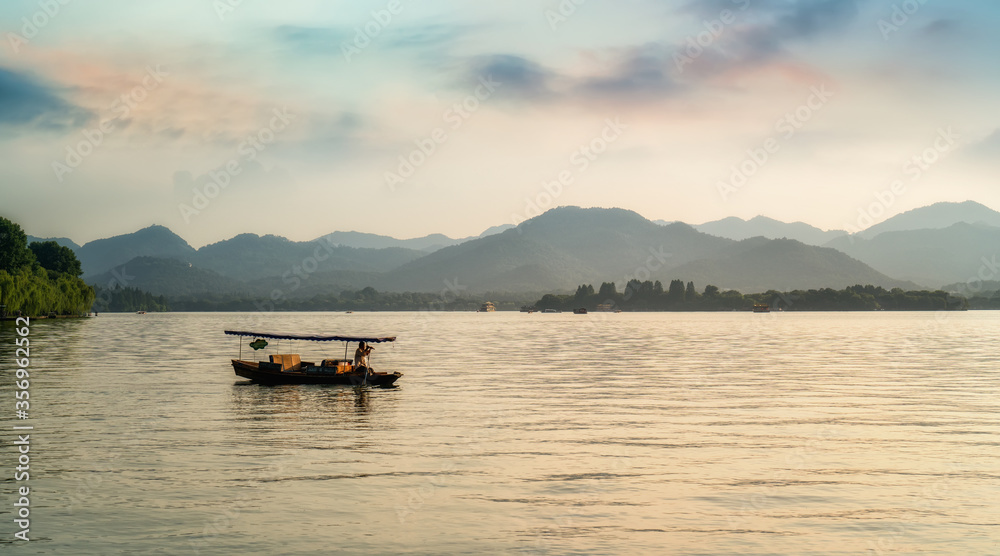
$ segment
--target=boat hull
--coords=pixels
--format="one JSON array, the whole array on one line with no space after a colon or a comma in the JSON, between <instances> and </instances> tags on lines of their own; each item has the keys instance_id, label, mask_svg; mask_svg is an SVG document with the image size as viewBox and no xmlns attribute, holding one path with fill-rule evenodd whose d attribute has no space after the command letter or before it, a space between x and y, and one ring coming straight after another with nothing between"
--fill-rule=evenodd
<instances>
[{"instance_id":1,"label":"boat hull","mask_svg":"<svg viewBox=\"0 0 1000 556\"><path fill-rule=\"evenodd\" d=\"M232 364L236 375L261 384L275 385L288 384L315 384L348 385L356 386L364 384L377 387L383 387L392 386L403 374L398 372L392 373L369 372L366 380L364 372L335 373L323 370L317 367L310 367L301 371L280 371L260 368L256 362L243 361L233 359Z\"/></svg>"}]
</instances>

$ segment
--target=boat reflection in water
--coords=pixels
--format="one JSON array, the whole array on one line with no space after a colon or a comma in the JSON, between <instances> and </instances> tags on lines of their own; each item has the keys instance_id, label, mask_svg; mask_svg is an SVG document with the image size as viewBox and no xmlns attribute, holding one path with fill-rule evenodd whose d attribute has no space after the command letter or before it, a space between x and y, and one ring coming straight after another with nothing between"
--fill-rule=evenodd
<instances>
[{"instance_id":1,"label":"boat reflection in water","mask_svg":"<svg viewBox=\"0 0 1000 556\"><path fill-rule=\"evenodd\" d=\"M377 419L380 427L392 426L383 422L396 404L395 392L391 390L378 390L374 392L367 388L332 387L319 385L284 385L262 388L250 382L233 384L231 399L234 420L256 430L272 428L266 422L281 429L288 427L299 428L314 423L317 427L327 428L334 423L341 427L352 423L371 426L373 416L381 416Z\"/></svg>"}]
</instances>

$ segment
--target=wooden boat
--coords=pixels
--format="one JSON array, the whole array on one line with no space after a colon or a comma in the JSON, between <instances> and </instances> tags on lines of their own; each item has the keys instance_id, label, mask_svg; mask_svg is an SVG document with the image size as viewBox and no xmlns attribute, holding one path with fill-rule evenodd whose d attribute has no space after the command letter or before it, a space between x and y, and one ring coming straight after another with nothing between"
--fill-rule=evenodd
<instances>
[{"instance_id":1,"label":"wooden boat","mask_svg":"<svg viewBox=\"0 0 1000 556\"><path fill-rule=\"evenodd\" d=\"M754 304L753 309L753 313L770 313L770 306L766 304Z\"/></svg>"},{"instance_id":2,"label":"wooden boat","mask_svg":"<svg viewBox=\"0 0 1000 556\"><path fill-rule=\"evenodd\" d=\"M574 309L573 313L576 314L588 314L588 312L586 308L576 308L578 309Z\"/></svg>"},{"instance_id":3,"label":"wooden boat","mask_svg":"<svg viewBox=\"0 0 1000 556\"><path fill-rule=\"evenodd\" d=\"M365 342L371 344L395 341L395 337L314 336L310 335L279 334L263 332L225 330L225 335L240 336L240 358L231 360L236 375L260 384L309 384L366 385L378 387L391 387L403 374L399 372L377 372L370 368L355 367L353 361L347 358L347 350L351 343ZM329 342L346 342L344 359L321 359L319 363L302 361L299 354L271 354L267 361L242 360L242 344L245 337L252 338L251 346L256 350L264 348L267 344L266 339Z\"/></svg>"}]
</instances>

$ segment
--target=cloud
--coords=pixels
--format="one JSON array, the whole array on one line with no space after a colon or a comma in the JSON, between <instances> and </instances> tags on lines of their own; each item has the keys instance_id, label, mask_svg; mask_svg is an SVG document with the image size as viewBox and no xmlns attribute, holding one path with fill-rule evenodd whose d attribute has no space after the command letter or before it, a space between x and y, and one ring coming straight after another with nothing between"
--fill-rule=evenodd
<instances>
[{"instance_id":1,"label":"cloud","mask_svg":"<svg viewBox=\"0 0 1000 556\"><path fill-rule=\"evenodd\" d=\"M450 44L462 35L471 30L473 27L438 24L429 24L427 25L403 27L397 30L389 29L386 43L390 46L396 48L419 48L423 49L434 48Z\"/></svg>"},{"instance_id":2,"label":"cloud","mask_svg":"<svg viewBox=\"0 0 1000 556\"><path fill-rule=\"evenodd\" d=\"M547 98L554 94L554 80L558 75L554 72L535 62L520 56L505 54L496 54L474 57L468 63L467 74L462 77L461 86L465 88L470 82L478 83L478 79L490 77L501 84L505 94L509 93L524 98L537 100Z\"/></svg>"},{"instance_id":3,"label":"cloud","mask_svg":"<svg viewBox=\"0 0 1000 556\"><path fill-rule=\"evenodd\" d=\"M858 0L798 0L787 7L774 24L772 30L780 36L793 39L810 38L829 32L845 28L856 19L859 12Z\"/></svg>"},{"instance_id":4,"label":"cloud","mask_svg":"<svg viewBox=\"0 0 1000 556\"><path fill-rule=\"evenodd\" d=\"M921 33L926 36L932 36L936 37L941 36L950 36L960 31L961 25L956 19L940 18L933 21L921 29Z\"/></svg>"},{"instance_id":5,"label":"cloud","mask_svg":"<svg viewBox=\"0 0 1000 556\"><path fill-rule=\"evenodd\" d=\"M605 97L661 96L674 93L680 88L674 76L675 66L673 62L674 50L660 43L650 43L645 45L625 49L612 53L609 62L605 63L603 70L600 74L583 77L575 88L581 93L587 96Z\"/></svg>"},{"instance_id":6,"label":"cloud","mask_svg":"<svg viewBox=\"0 0 1000 556\"><path fill-rule=\"evenodd\" d=\"M29 126L40 130L59 131L81 127L95 117L94 113L64 100L51 89L26 75L0 67L0 107L0 126Z\"/></svg>"},{"instance_id":7,"label":"cloud","mask_svg":"<svg viewBox=\"0 0 1000 556\"><path fill-rule=\"evenodd\" d=\"M650 41L637 45L581 52L584 62L570 73L562 69L548 68L527 57L508 54L480 55L471 59L461 84L490 73L505 84L505 92L529 101L627 102L637 100L655 101L697 92L707 87L726 87L735 78L771 70L794 80L801 78L815 79L817 73L793 57L791 47L796 43L817 40L842 32L857 20L863 0L704 0L683 5L677 12L692 19L695 24L691 36ZM694 37L705 31L703 22L721 18L725 9L736 19L707 45L702 45L693 56L689 48ZM692 60L689 64L678 61L686 56Z\"/></svg>"},{"instance_id":8,"label":"cloud","mask_svg":"<svg viewBox=\"0 0 1000 556\"><path fill-rule=\"evenodd\" d=\"M725 71L728 66L739 65L744 67L767 64L788 54L789 43L815 40L846 29L856 20L860 12L859 3L867 0L748 0L711 0L686 5L681 11L697 13L700 18L719 18L724 9L733 13L736 20L731 29L725 30L718 40L707 48L716 60L729 59L732 64L719 64L720 71Z\"/></svg>"},{"instance_id":9,"label":"cloud","mask_svg":"<svg viewBox=\"0 0 1000 556\"><path fill-rule=\"evenodd\" d=\"M472 30L471 26L458 26L442 24L425 24L427 25L393 26L387 27L376 36L372 37L355 28L344 26L314 27L293 25L276 26L272 31L274 38L281 44L285 45L302 54L335 54L340 55L345 47L366 48L368 43L383 48L411 51L425 52L437 50L450 46L456 39ZM364 41L364 47L355 43L356 39Z\"/></svg>"},{"instance_id":10,"label":"cloud","mask_svg":"<svg viewBox=\"0 0 1000 556\"><path fill-rule=\"evenodd\" d=\"M966 155L978 159L991 162L995 162L1000 153L1000 129L996 129L993 133L979 141L971 144L965 148Z\"/></svg>"},{"instance_id":11,"label":"cloud","mask_svg":"<svg viewBox=\"0 0 1000 556\"><path fill-rule=\"evenodd\" d=\"M273 33L278 42L290 46L294 49L306 54L326 54L333 53L340 54L342 45L353 40L354 32L347 27L312 27L289 25L282 25L273 29Z\"/></svg>"}]
</instances>

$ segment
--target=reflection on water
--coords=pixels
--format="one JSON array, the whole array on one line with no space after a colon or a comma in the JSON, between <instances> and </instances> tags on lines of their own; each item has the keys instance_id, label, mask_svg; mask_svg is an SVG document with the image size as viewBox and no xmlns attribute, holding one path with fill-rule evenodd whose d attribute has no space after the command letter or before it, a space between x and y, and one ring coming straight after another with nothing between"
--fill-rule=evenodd
<instances>
[{"instance_id":1,"label":"reflection on water","mask_svg":"<svg viewBox=\"0 0 1000 556\"><path fill-rule=\"evenodd\" d=\"M360 422L359 417L366 416L371 412L370 389L359 387L312 385L291 385L271 386L257 385L247 381L234 384L232 390L232 411L236 420L255 419L290 419L302 422L321 416L340 422ZM392 404L391 399L387 399L381 410L387 411Z\"/></svg>"},{"instance_id":2,"label":"reflection on water","mask_svg":"<svg viewBox=\"0 0 1000 556\"><path fill-rule=\"evenodd\" d=\"M235 376L228 360L240 350L221 330L238 328L245 317L227 314L103 315L95 319L32 323L32 525L33 542L13 546L9 503L0 504L0 532L12 554L264 554L393 553L662 554L847 554L870 553L989 554L1000 537L997 504L1000 386L993 340L1000 329L996 313L902 314L430 314L382 313L350 314L266 314L264 327L275 331L399 335L398 343L377 348L374 362L380 370L405 372L398 389L382 390L332 386L257 386ZM12 326L0 325L0 358L12 357ZM304 344L281 348L317 360L327 347ZM0 399L11 399L12 385L5 367ZM0 467L14 467L7 434ZM7 501L15 484L8 478L0 487Z\"/></svg>"}]
</instances>

